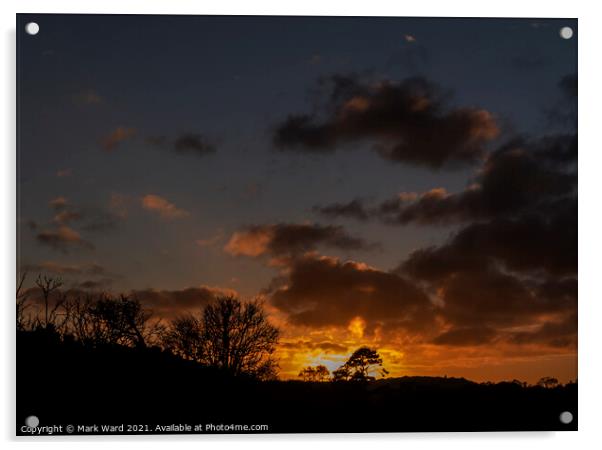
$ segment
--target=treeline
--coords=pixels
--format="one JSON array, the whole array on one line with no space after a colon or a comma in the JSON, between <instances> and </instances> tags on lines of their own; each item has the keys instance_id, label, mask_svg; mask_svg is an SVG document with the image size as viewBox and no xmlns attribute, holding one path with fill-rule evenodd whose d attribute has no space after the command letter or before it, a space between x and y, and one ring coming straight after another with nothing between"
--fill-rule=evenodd
<instances>
[{"instance_id":1,"label":"treeline","mask_svg":"<svg viewBox=\"0 0 602 450\"><path fill-rule=\"evenodd\" d=\"M342 366L335 370L331 375L327 367L323 365L313 366L308 366L301 370L298 376L304 381L313 382L319 382L332 381L336 382L345 381L364 382L376 380L376 375L386 376L388 372L383 366L383 361L377 350L363 346L353 352L347 361Z\"/></svg>"},{"instance_id":2,"label":"treeline","mask_svg":"<svg viewBox=\"0 0 602 450\"><path fill-rule=\"evenodd\" d=\"M277 365L273 356L279 336L279 330L269 322L261 301L243 302L232 296L219 297L195 314L186 314L169 321L154 318L152 312L144 307L138 299L123 294L114 296L103 293L97 294L60 290L63 285L61 279L38 275L35 284L41 295L33 300L32 291L23 289L26 275L22 275L17 288L16 327L18 332L34 332L50 340L75 341L88 348L119 346L138 348L158 347L186 360L191 360L206 366L220 369L234 375L244 375L263 380L276 378Z\"/></svg>"}]
</instances>

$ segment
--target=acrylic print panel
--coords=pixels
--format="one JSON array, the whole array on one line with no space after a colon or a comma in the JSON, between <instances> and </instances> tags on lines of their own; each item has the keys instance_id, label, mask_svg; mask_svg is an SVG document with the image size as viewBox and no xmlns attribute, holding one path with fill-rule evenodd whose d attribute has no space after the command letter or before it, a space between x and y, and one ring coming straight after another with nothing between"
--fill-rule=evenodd
<instances>
[{"instance_id":1,"label":"acrylic print panel","mask_svg":"<svg viewBox=\"0 0 602 450\"><path fill-rule=\"evenodd\" d=\"M573 19L510 19L45 15L18 15L18 148L17 435L105 434L577 430L577 21Z\"/></svg>"}]
</instances>

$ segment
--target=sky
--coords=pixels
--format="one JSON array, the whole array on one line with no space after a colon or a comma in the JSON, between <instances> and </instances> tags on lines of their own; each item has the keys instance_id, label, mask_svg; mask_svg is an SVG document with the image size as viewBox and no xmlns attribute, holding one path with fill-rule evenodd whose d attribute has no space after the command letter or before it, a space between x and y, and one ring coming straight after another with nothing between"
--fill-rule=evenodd
<instances>
[{"instance_id":1,"label":"sky","mask_svg":"<svg viewBox=\"0 0 602 450\"><path fill-rule=\"evenodd\" d=\"M18 31L18 266L23 271L61 276L67 288L105 292L130 292L165 320L203 307L216 296L232 294L244 299L263 298L271 319L283 331L278 350L281 378L294 378L302 366L322 364L334 370L360 344L378 348L391 375L458 375L479 381L515 378L531 382L549 374L565 381L577 378L577 178L576 167L577 21L572 19L512 19L19 15L18 30L32 20L41 26L37 36ZM568 25L575 31L572 39L562 39L558 31Z\"/></svg>"}]
</instances>

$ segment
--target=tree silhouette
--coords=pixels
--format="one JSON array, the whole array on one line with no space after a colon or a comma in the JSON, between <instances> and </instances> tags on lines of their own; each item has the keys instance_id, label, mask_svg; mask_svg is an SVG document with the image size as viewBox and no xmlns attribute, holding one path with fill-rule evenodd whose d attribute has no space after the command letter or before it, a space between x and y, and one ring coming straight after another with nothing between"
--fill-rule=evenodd
<instances>
[{"instance_id":1,"label":"tree silhouette","mask_svg":"<svg viewBox=\"0 0 602 450\"><path fill-rule=\"evenodd\" d=\"M204 347L204 360L209 365L218 367L235 375L246 374L262 379L267 379L275 377L276 364L272 357L279 335L279 330L270 324L264 311L262 303L258 300L252 302L244 303L232 296L218 298L204 308L202 318L202 332Z\"/></svg>"},{"instance_id":2,"label":"tree silhouette","mask_svg":"<svg viewBox=\"0 0 602 450\"><path fill-rule=\"evenodd\" d=\"M58 313L59 309L67 298L59 292L57 297L54 301L54 305L50 303L50 296L56 291L63 285L62 279L39 275L35 283L42 292L44 307L43 322L38 316L38 322L41 322L41 327L47 330L59 328L58 317Z\"/></svg>"},{"instance_id":3,"label":"tree silhouette","mask_svg":"<svg viewBox=\"0 0 602 450\"><path fill-rule=\"evenodd\" d=\"M21 276L17 285L16 296L16 327L17 331L23 331L28 328L30 324L30 320L25 317L25 312L29 305L27 302L28 298L28 293L22 289L27 275L25 271Z\"/></svg>"},{"instance_id":4,"label":"tree silhouette","mask_svg":"<svg viewBox=\"0 0 602 450\"><path fill-rule=\"evenodd\" d=\"M161 338L164 347L168 349L174 354L186 359L204 363L205 355L205 347L204 343L202 322L190 313L176 318L170 323Z\"/></svg>"},{"instance_id":5,"label":"tree silhouette","mask_svg":"<svg viewBox=\"0 0 602 450\"><path fill-rule=\"evenodd\" d=\"M333 371L332 376L333 374L332 381L349 381L351 377L351 372L347 366L345 365L344 365L339 368Z\"/></svg>"},{"instance_id":6,"label":"tree silhouette","mask_svg":"<svg viewBox=\"0 0 602 450\"><path fill-rule=\"evenodd\" d=\"M330 373L326 366L322 365L319 365L314 367L309 366L301 370L298 376L304 380L302 381L313 382L323 382L328 380L330 376Z\"/></svg>"},{"instance_id":7,"label":"tree silhouette","mask_svg":"<svg viewBox=\"0 0 602 450\"><path fill-rule=\"evenodd\" d=\"M537 385L544 388L548 389L557 387L559 383L557 379L552 377L543 377L538 381Z\"/></svg>"},{"instance_id":8,"label":"tree silhouette","mask_svg":"<svg viewBox=\"0 0 602 450\"><path fill-rule=\"evenodd\" d=\"M149 342L158 332L159 324L150 324L151 312L144 309L139 301L123 294L116 298L103 296L84 307L82 311L85 316L84 320L89 328L85 331L95 343L113 344L145 348Z\"/></svg>"},{"instance_id":9,"label":"tree silhouette","mask_svg":"<svg viewBox=\"0 0 602 450\"><path fill-rule=\"evenodd\" d=\"M354 351L345 364L333 372L333 381L371 381L376 378L372 373L376 372L384 377L388 372L382 365L382 359L376 350L363 346Z\"/></svg>"}]
</instances>

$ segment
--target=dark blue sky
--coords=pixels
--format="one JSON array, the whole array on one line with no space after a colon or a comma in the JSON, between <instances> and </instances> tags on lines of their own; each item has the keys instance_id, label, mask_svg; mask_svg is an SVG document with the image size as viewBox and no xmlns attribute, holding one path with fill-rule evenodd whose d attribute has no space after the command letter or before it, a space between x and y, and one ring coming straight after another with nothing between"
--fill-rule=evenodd
<instances>
[{"instance_id":1,"label":"dark blue sky","mask_svg":"<svg viewBox=\"0 0 602 450\"><path fill-rule=\"evenodd\" d=\"M316 220L309 209L317 202L340 201L355 195L379 199L400 191L422 191L439 185L451 191L463 188L473 169L443 172L390 164L367 152L352 151L323 156L276 153L271 142L271 131L286 114L311 110L311 92L320 76L355 73L372 80L397 80L421 74L450 92L451 104L489 109L504 124L503 133L542 133L547 123L541 111L554 105L561 77L576 70L576 40L559 39L560 26L576 26L575 20L360 18L21 15L18 26L35 19L42 29L36 37L19 32L20 217L42 223L48 220L48 201L62 195L75 204L103 208L112 193L135 198L154 192L193 214L176 224L155 223L143 213L133 212L120 229L90 237L98 241L95 253L77 252L59 256L70 261L93 259L123 274L121 287L160 286L175 288L206 277L211 285L229 281L213 274L206 258L189 243L215 235L221 228L226 235L242 224L287 220L291 221ZM362 256L381 268L392 268L410 249L441 239L449 230L392 229L381 225L367 225L355 231L387 237L386 252ZM202 133L216 145L217 152L201 157L192 154L169 155L145 142L145 136L174 136L182 133ZM54 250L41 248L27 231L22 234L21 258L28 263L57 258ZM135 135L112 153L103 152L99 142L118 126L135 129ZM71 177L56 177L56 171L70 169ZM87 94L98 95L98 103L82 99Z\"/></svg>"}]
</instances>

